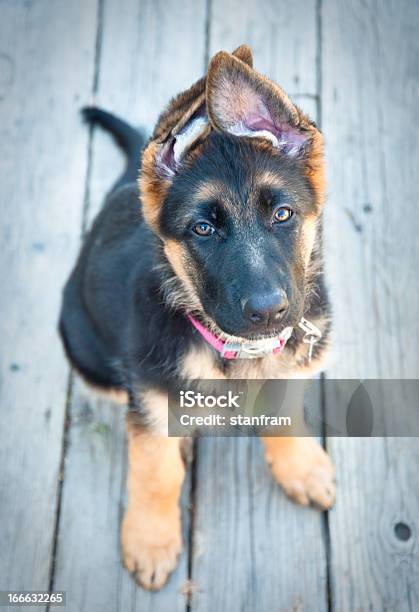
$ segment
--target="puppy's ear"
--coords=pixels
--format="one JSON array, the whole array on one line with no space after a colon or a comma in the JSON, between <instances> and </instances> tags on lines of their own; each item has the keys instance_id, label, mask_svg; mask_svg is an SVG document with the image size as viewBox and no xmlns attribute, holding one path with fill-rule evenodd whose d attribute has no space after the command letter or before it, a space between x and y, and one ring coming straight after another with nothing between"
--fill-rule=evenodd
<instances>
[{"instance_id":1,"label":"puppy's ear","mask_svg":"<svg viewBox=\"0 0 419 612\"><path fill-rule=\"evenodd\" d=\"M253 68L253 58L251 48L244 44L236 48L232 53L232 55L236 57L240 60L246 64L251 68Z\"/></svg>"},{"instance_id":2,"label":"puppy's ear","mask_svg":"<svg viewBox=\"0 0 419 612\"><path fill-rule=\"evenodd\" d=\"M197 82L188 90L182 93L174 99L165 113L160 118L155 133L155 140L164 144L157 158L157 169L162 176L169 177L176 173L184 157L198 139L208 134L209 130L209 124L206 109L206 98L205 94L206 84L206 76ZM225 54L230 57L234 56L240 64L245 64L249 67L253 67L253 58L250 48L246 45L241 45L230 54Z\"/></svg>"},{"instance_id":3,"label":"puppy's ear","mask_svg":"<svg viewBox=\"0 0 419 612\"><path fill-rule=\"evenodd\" d=\"M205 99L206 83L207 77L204 76L188 89L174 97L170 102L168 106L161 114L158 120L153 133L152 139L159 143L165 142L171 132L174 134L178 133L199 109L198 115L203 115L205 110ZM246 45L241 45L232 52L233 56L250 67L253 67L253 59L251 49Z\"/></svg>"},{"instance_id":4,"label":"puppy's ear","mask_svg":"<svg viewBox=\"0 0 419 612\"><path fill-rule=\"evenodd\" d=\"M214 56L209 67L207 81L207 108L210 121L215 129L237 136L264 138L272 143L273 147L292 157L297 157L305 151L313 135L313 125L291 101L281 88L252 69L249 64L241 61L229 54L221 51Z\"/></svg>"}]
</instances>

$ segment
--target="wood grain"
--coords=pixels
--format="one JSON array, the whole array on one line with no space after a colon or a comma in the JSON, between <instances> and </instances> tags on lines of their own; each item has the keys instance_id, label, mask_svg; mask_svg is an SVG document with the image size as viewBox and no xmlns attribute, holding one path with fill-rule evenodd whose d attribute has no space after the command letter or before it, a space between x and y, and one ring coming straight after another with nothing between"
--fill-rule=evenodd
<instances>
[{"instance_id":1,"label":"wood grain","mask_svg":"<svg viewBox=\"0 0 419 612\"><path fill-rule=\"evenodd\" d=\"M418 377L419 363L416 341L419 331L417 319L418 306L417 275L419 215L417 207L418 191L416 176L419 158L416 122L419 87L417 66L419 61L419 8L416 2L350 2L325 0L323 4L322 81L322 121L327 143L330 197L326 215L326 259L335 297L336 341L336 362L328 374L335 377L390 378ZM332 603L335 610L413 610L419 607L419 553L417 535L419 527L418 471L419 453L416 439L332 439L329 444L338 472L338 495L336 507L330 514ZM406 541L397 538L397 523L406 524L411 536ZM327 399L328 414L333 413L330 395Z\"/></svg>"},{"instance_id":2,"label":"wood grain","mask_svg":"<svg viewBox=\"0 0 419 612\"><path fill-rule=\"evenodd\" d=\"M199 440L197 482L193 541L194 547L192 578L196 591L193 597L194 610L205 611L218 609L251 611L256 610L301 610L310 602L310 609L321 610L326 609L327 593L327 572L326 555L322 532L323 515L310 508L298 507L287 499L273 479L264 460L260 441L255 438L215 438Z\"/></svg>"},{"instance_id":3,"label":"wood grain","mask_svg":"<svg viewBox=\"0 0 419 612\"><path fill-rule=\"evenodd\" d=\"M94 68L94 45L96 26L96 3L46 1L39 3L16 3L1 1L0 6L0 128L2 147L2 178L0 183L2 210L0 229L2 249L0 264L2 287L0 330L1 343L0 432L0 589L48 589L53 543L68 377L68 371L56 329L62 285L76 254L79 241L87 156L87 136L78 119L77 112L81 93L90 87Z\"/></svg>"}]
</instances>

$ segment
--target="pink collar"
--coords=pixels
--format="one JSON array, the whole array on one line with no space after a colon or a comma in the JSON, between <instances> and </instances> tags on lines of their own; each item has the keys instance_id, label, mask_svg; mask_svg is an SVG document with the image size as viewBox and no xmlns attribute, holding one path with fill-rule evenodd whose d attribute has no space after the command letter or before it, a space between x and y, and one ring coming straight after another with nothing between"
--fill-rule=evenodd
<instances>
[{"instance_id":1,"label":"pink collar","mask_svg":"<svg viewBox=\"0 0 419 612\"><path fill-rule=\"evenodd\" d=\"M292 333L293 327L286 327L278 337L263 339L262 340L229 342L222 340L211 332L191 315L187 314L188 317L194 327L211 346L220 353L223 358L230 360L240 358L259 358L271 354L277 355L281 352Z\"/></svg>"}]
</instances>

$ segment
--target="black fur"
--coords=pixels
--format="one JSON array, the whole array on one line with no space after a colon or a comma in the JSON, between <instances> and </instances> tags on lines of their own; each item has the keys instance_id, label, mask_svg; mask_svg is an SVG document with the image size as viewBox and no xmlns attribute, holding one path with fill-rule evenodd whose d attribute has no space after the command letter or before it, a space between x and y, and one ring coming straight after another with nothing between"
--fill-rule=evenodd
<instances>
[{"instance_id":1,"label":"black fur","mask_svg":"<svg viewBox=\"0 0 419 612\"><path fill-rule=\"evenodd\" d=\"M76 368L89 382L104 388L126 389L130 395L132 407L136 407L136 390L139 385L158 387L166 390L178 383L178 364L192 344L198 345L205 342L193 328L182 310L174 309L164 301L164 275L171 273L163 252L163 242L145 223L142 216L136 179L138 172L139 156L144 144L143 136L124 122L98 109L87 109L83 112L87 121L99 123L111 132L127 154L128 161L126 170L108 196L87 237L75 267L65 287L60 322L60 331L68 357ZM237 138L211 135L207 147L209 154L197 161L171 189L160 220L162 234L191 242L195 237L185 234L190 214L185 203L185 190L193 190L195 176L219 176L224 173L225 179L235 185L240 200L241 214L252 214L246 209L247 195L243 190L246 179L240 160L255 154L251 146L239 143ZM248 218L247 238L238 232L235 237L236 261L226 251L208 273L211 254L195 242L192 248L197 266L205 269L206 279L205 294L213 293L218 273L232 280L238 276L239 281L227 283L235 290L246 281L246 269L239 271L237 265L243 240L252 240L263 227L264 219ZM300 301L294 317L307 316L328 314L328 304L321 269L313 281L314 291L310 302ZM287 165L288 184L299 190L301 200L310 198L309 186L302 180L298 170ZM266 260L281 256L286 270L284 251L278 250L273 239L267 238L264 243L267 250ZM273 166L269 156L259 154L258 165ZM230 364L214 353L221 369L228 370ZM291 348L302 340L298 332L288 343ZM227 305L234 302L234 296L224 296ZM272 194L276 198L287 198L286 190L281 194ZM214 302L215 306L224 297L218 293Z\"/></svg>"},{"instance_id":2,"label":"black fur","mask_svg":"<svg viewBox=\"0 0 419 612\"><path fill-rule=\"evenodd\" d=\"M305 296L305 279L303 266L297 257L299 221L309 209L313 195L308 181L299 165L285 156L275 157L269 151L256 148L251 140L212 132L205 143L202 152L193 163L183 169L171 188L160 213L160 229L164 238L172 238L186 245L190 256L188 263L191 276L197 279L195 287L206 312L225 333L242 337L257 337L278 332L288 325L296 326L302 315ZM272 292L276 287L280 287L288 294L289 306L286 316L269 326L250 324L244 315L241 303L250 296ZM275 207L294 204L300 215L295 214L287 224L271 226L271 218ZM220 231L213 237L203 239L190 230L197 219L209 220ZM202 182L226 185L228 190L218 189L211 198L194 197ZM261 188L258 179L264 173L270 173L280 180L282 187L273 189L268 185Z\"/></svg>"}]
</instances>

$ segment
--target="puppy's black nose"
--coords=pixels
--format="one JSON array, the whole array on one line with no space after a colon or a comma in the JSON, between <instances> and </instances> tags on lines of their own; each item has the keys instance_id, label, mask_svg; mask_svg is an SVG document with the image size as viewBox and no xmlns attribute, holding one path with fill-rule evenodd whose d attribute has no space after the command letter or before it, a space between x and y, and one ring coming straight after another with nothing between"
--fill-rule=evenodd
<instances>
[{"instance_id":1,"label":"puppy's black nose","mask_svg":"<svg viewBox=\"0 0 419 612\"><path fill-rule=\"evenodd\" d=\"M265 326L269 324L273 324L280 321L288 310L289 304L286 293L283 289L276 289L275 291L263 294L259 293L255 293L249 297L242 300L242 308L245 318L252 323L259 326Z\"/></svg>"}]
</instances>

